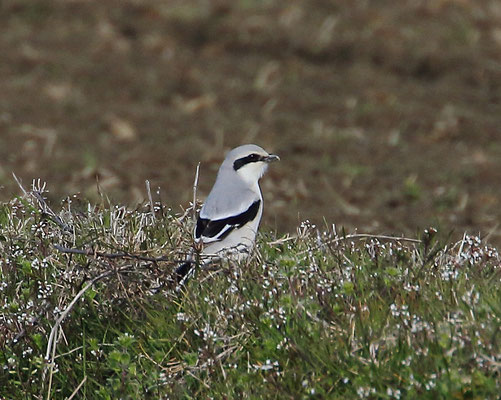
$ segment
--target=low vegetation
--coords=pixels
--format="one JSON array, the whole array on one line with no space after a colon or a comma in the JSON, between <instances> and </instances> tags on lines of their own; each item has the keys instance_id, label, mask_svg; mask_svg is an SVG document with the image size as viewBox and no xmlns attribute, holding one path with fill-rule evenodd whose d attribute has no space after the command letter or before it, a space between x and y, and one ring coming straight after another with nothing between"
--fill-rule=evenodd
<instances>
[{"instance_id":1,"label":"low vegetation","mask_svg":"<svg viewBox=\"0 0 501 400\"><path fill-rule=\"evenodd\" d=\"M280 237L265 233L260 236L257 252L244 264L225 262L197 272L182 288L177 285L172 270L191 248L192 212L178 215L160 203L150 203L132 210L105 202L96 206L69 197L55 214L44 201L44 187L38 184L28 193L0 206L0 398L13 399L267 398L470 399L496 398L501 392L501 326L500 254L475 236L465 235L461 241L450 244L431 228L415 239L380 237L334 231L334 227L322 229L303 222L294 236Z\"/></svg>"}]
</instances>

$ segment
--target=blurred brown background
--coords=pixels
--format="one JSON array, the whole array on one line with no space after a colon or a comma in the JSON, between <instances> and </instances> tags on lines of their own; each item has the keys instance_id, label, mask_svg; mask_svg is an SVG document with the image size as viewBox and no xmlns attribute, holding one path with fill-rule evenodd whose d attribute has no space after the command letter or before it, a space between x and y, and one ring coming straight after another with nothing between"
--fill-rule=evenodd
<instances>
[{"instance_id":1,"label":"blurred brown background","mask_svg":"<svg viewBox=\"0 0 501 400\"><path fill-rule=\"evenodd\" d=\"M10 175L13 170L27 186L33 177L46 180L56 207L66 195L78 192L85 198L97 200L96 175L104 192L117 202L133 205L146 198L144 180L150 179L153 190L160 186L163 201L177 211L189 204L197 161L202 161L199 194L202 199L208 192L226 150L250 141L282 156L282 163L274 164L262 182L265 199L265 225L280 232L293 232L300 220L309 219L317 224L332 223L365 232L411 234L432 225L460 236L463 230L489 236L490 241L501 245L501 18L500 0L344 0L330 1L186 0L60 1L5 0L0 3L0 199L5 200L20 192Z\"/></svg>"}]
</instances>

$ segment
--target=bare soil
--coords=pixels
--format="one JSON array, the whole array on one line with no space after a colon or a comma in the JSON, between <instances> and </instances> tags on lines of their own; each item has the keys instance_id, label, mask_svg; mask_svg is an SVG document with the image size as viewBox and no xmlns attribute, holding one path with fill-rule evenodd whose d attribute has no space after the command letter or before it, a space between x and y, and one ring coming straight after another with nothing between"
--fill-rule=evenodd
<instances>
[{"instance_id":1,"label":"bare soil","mask_svg":"<svg viewBox=\"0 0 501 400\"><path fill-rule=\"evenodd\" d=\"M283 161L273 165L261 184L265 198L264 225L279 232L293 232L301 220L370 232L412 235L431 225L459 237L464 230L489 236L490 242L501 244L501 2L497 0L340 0L334 1L180 0L68 1L3 0L0 9L0 199L5 200L20 192L10 174L14 172L28 185L33 177L47 181L53 205L74 193L98 201L98 187L114 201L133 205L146 198L145 179L160 190L162 201L177 211L190 203L196 164L202 161L199 192L201 199L207 194L226 150L250 141L280 155Z\"/></svg>"}]
</instances>

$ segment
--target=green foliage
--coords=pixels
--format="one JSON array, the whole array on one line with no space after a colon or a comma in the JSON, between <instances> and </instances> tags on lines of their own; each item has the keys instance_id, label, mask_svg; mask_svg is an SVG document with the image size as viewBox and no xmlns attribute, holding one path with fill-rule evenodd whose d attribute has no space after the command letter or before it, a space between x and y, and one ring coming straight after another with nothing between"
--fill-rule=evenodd
<instances>
[{"instance_id":1,"label":"green foliage","mask_svg":"<svg viewBox=\"0 0 501 400\"><path fill-rule=\"evenodd\" d=\"M403 187L403 192L406 198L410 200L417 200L421 197L422 189L418 182L417 181L417 177L416 175L412 175L408 177L404 180Z\"/></svg>"},{"instance_id":2,"label":"green foliage","mask_svg":"<svg viewBox=\"0 0 501 400\"><path fill-rule=\"evenodd\" d=\"M496 250L469 236L454 244L440 243L434 230L428 230L417 243L320 232L308 223L302 224L293 238L261 238L256 254L245 263L224 262L199 271L184 287L177 287L172 271L190 248L191 222L171 214L109 206L88 206L59 215L71 229L67 232L49 215L40 212L33 199L15 199L1 208L0 257L0 398L66 398L77 390L78 398L98 399L219 398L411 398L427 399L444 398L472 399L496 398L501 390L499 329L501 324L500 258ZM86 289L69 311L56 336L54 355L46 359L50 333L60 315L92 279L100 275L104 276ZM89 255L59 251L54 245L87 251ZM150 260L162 256L162 261Z\"/></svg>"}]
</instances>

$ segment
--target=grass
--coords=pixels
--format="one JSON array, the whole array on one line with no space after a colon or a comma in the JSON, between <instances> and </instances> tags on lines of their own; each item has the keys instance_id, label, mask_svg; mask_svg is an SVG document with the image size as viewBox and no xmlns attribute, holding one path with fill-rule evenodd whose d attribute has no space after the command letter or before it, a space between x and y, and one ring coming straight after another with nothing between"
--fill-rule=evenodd
<instances>
[{"instance_id":1,"label":"grass","mask_svg":"<svg viewBox=\"0 0 501 400\"><path fill-rule=\"evenodd\" d=\"M95 207L76 198L67 199L57 216L44 202L41 185L0 207L0 399L86 399L233 398L432 399L441 398L474 399L497 398L501 390L501 326L500 255L477 237L465 235L461 242L448 244L431 228L414 240L340 234L331 229L321 230L305 221L290 238L261 233L256 253L244 265L226 262L201 271L183 287L177 287L171 271L190 249L192 224L190 209L181 217L157 202L153 214L147 205L133 210L103 202Z\"/></svg>"}]
</instances>

